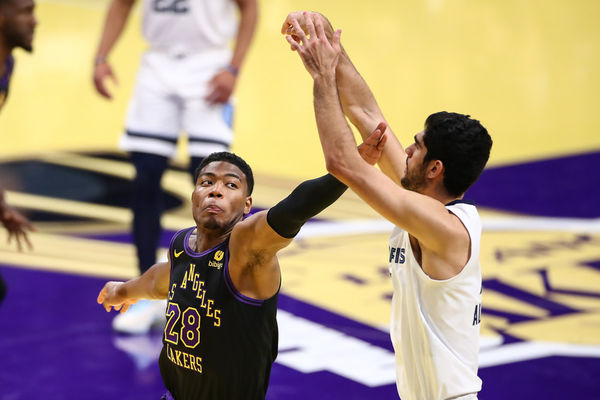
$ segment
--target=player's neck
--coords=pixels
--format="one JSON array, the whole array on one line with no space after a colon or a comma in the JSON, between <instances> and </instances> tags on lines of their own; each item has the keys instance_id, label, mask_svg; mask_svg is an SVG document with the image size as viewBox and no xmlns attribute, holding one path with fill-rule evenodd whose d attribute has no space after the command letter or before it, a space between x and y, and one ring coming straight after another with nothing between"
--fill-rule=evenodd
<instances>
[{"instance_id":1,"label":"player's neck","mask_svg":"<svg viewBox=\"0 0 600 400\"><path fill-rule=\"evenodd\" d=\"M213 248L223 242L229 237L231 233L231 229L224 231L204 230L197 227L196 232L195 239L192 235L190 246L195 252L200 253Z\"/></svg>"},{"instance_id":2,"label":"player's neck","mask_svg":"<svg viewBox=\"0 0 600 400\"><path fill-rule=\"evenodd\" d=\"M439 201L443 204L447 204L453 201L457 200L462 199L463 196L458 196L458 197L450 195L445 188L441 185L430 185L420 193L433 198Z\"/></svg>"}]
</instances>

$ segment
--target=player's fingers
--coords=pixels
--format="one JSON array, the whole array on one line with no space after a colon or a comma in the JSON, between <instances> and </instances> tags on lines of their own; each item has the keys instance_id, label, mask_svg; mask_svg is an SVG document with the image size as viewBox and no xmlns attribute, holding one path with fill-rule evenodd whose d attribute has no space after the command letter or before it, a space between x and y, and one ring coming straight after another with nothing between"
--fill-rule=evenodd
<instances>
[{"instance_id":1,"label":"player's fingers","mask_svg":"<svg viewBox=\"0 0 600 400\"><path fill-rule=\"evenodd\" d=\"M231 93L229 90L225 89L223 89L220 94L220 97L218 98L218 102L223 104L227 102L231 94Z\"/></svg>"},{"instance_id":2,"label":"player's fingers","mask_svg":"<svg viewBox=\"0 0 600 400\"><path fill-rule=\"evenodd\" d=\"M290 45L292 50L293 51L300 50L300 46L296 40L289 35L286 35L286 39Z\"/></svg>"},{"instance_id":3,"label":"player's fingers","mask_svg":"<svg viewBox=\"0 0 600 400\"><path fill-rule=\"evenodd\" d=\"M124 304L120 311L121 313L125 313L129 309L130 305L131 304L128 303Z\"/></svg>"},{"instance_id":4,"label":"player's fingers","mask_svg":"<svg viewBox=\"0 0 600 400\"><path fill-rule=\"evenodd\" d=\"M281 32L283 34L287 34L290 29L291 29L292 25L291 21L295 18L301 18L301 13L297 12L290 12L292 13L288 14L283 24L282 23Z\"/></svg>"},{"instance_id":5,"label":"player's fingers","mask_svg":"<svg viewBox=\"0 0 600 400\"><path fill-rule=\"evenodd\" d=\"M17 248L19 252L22 252L22 246L20 237L20 233L21 232L17 231L14 236L15 236L15 240L17 245Z\"/></svg>"},{"instance_id":6,"label":"player's fingers","mask_svg":"<svg viewBox=\"0 0 600 400\"><path fill-rule=\"evenodd\" d=\"M95 84L98 93L102 96L106 98L111 99L112 97L111 95L106 88L103 81L100 79L99 79L95 81L96 85Z\"/></svg>"},{"instance_id":7,"label":"player's fingers","mask_svg":"<svg viewBox=\"0 0 600 400\"><path fill-rule=\"evenodd\" d=\"M37 229L29 220L25 220L23 223L24 226L30 231L37 231Z\"/></svg>"},{"instance_id":8,"label":"player's fingers","mask_svg":"<svg viewBox=\"0 0 600 400\"><path fill-rule=\"evenodd\" d=\"M309 34L310 38L316 38L318 37L315 30L315 26L312 17L309 13L305 11L303 14L304 19L308 34Z\"/></svg>"},{"instance_id":9,"label":"player's fingers","mask_svg":"<svg viewBox=\"0 0 600 400\"><path fill-rule=\"evenodd\" d=\"M280 31L281 34L286 34L289 27L291 25L289 21L291 16L291 13L287 15L283 23L282 24Z\"/></svg>"},{"instance_id":10,"label":"player's fingers","mask_svg":"<svg viewBox=\"0 0 600 400\"><path fill-rule=\"evenodd\" d=\"M387 140L387 135L384 133L383 132L380 140L377 144L376 147L378 151L382 151L385 146L385 144Z\"/></svg>"},{"instance_id":11,"label":"player's fingers","mask_svg":"<svg viewBox=\"0 0 600 400\"><path fill-rule=\"evenodd\" d=\"M207 100L210 104L214 104L217 102L218 98L218 91L217 89L213 89L210 94L206 97L206 102Z\"/></svg>"},{"instance_id":12,"label":"player's fingers","mask_svg":"<svg viewBox=\"0 0 600 400\"><path fill-rule=\"evenodd\" d=\"M24 231L23 230L22 235L24 240L27 245L27 246L30 251L33 250L33 246L32 243L29 238L26 232Z\"/></svg>"},{"instance_id":13,"label":"player's fingers","mask_svg":"<svg viewBox=\"0 0 600 400\"><path fill-rule=\"evenodd\" d=\"M292 21L294 35L298 37L302 43L305 43L307 39L305 32L303 31L298 22L295 18Z\"/></svg>"},{"instance_id":14,"label":"player's fingers","mask_svg":"<svg viewBox=\"0 0 600 400\"><path fill-rule=\"evenodd\" d=\"M367 142L372 145L376 146L382 138L384 134L386 127L385 123L380 123L375 129L369 136L365 142Z\"/></svg>"},{"instance_id":15,"label":"player's fingers","mask_svg":"<svg viewBox=\"0 0 600 400\"><path fill-rule=\"evenodd\" d=\"M333 36L331 44L332 46L333 47L337 49L340 47L340 43L342 30L341 29L337 29L339 30L336 30Z\"/></svg>"},{"instance_id":16,"label":"player's fingers","mask_svg":"<svg viewBox=\"0 0 600 400\"><path fill-rule=\"evenodd\" d=\"M209 102L210 101L213 104L223 103L224 95L223 91L219 89L216 89L210 98Z\"/></svg>"},{"instance_id":17,"label":"player's fingers","mask_svg":"<svg viewBox=\"0 0 600 400\"><path fill-rule=\"evenodd\" d=\"M282 27L282 33L284 33L283 31L288 29L289 25L293 25L292 22L294 19L298 21L300 27L304 27L305 23L304 12L302 11L296 11L289 13L284 24Z\"/></svg>"},{"instance_id":18,"label":"player's fingers","mask_svg":"<svg viewBox=\"0 0 600 400\"><path fill-rule=\"evenodd\" d=\"M210 101L214 98L215 94L216 88L215 84L212 81L208 83L208 93L205 97L205 100Z\"/></svg>"},{"instance_id":19,"label":"player's fingers","mask_svg":"<svg viewBox=\"0 0 600 400\"><path fill-rule=\"evenodd\" d=\"M104 302L107 291L107 289L106 284L101 290L97 298L97 302L98 304L102 304Z\"/></svg>"},{"instance_id":20,"label":"player's fingers","mask_svg":"<svg viewBox=\"0 0 600 400\"><path fill-rule=\"evenodd\" d=\"M320 18L318 18L316 13L312 13L311 15L311 19L312 21L313 19L317 37L320 38L326 39L326 35L325 33L323 24Z\"/></svg>"},{"instance_id":21,"label":"player's fingers","mask_svg":"<svg viewBox=\"0 0 600 400\"><path fill-rule=\"evenodd\" d=\"M371 146L375 147L379 141L381 133L382 132L377 129L371 133L364 141L364 145Z\"/></svg>"},{"instance_id":22,"label":"player's fingers","mask_svg":"<svg viewBox=\"0 0 600 400\"><path fill-rule=\"evenodd\" d=\"M106 312L110 312L111 310L111 306L106 304L103 305L106 311Z\"/></svg>"}]
</instances>

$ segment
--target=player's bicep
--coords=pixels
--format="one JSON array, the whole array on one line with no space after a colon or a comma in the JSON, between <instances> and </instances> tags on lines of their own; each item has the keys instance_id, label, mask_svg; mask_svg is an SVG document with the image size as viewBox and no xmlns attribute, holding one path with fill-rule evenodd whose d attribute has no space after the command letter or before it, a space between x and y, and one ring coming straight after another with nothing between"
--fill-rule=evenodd
<instances>
[{"instance_id":1,"label":"player's bicep","mask_svg":"<svg viewBox=\"0 0 600 400\"><path fill-rule=\"evenodd\" d=\"M262 211L248 217L243 221L237 224L234 228L231 235L231 245L236 247L245 248L247 252L258 252L262 253L267 252L274 254L279 250L287 246L292 240L292 238L286 238L279 235L269 224L267 220L267 211Z\"/></svg>"}]
</instances>

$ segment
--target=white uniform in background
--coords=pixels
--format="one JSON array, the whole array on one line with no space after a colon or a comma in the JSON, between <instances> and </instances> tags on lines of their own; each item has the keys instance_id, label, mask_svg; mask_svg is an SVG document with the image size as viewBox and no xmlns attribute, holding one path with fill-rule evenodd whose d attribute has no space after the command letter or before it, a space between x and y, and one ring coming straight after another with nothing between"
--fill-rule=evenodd
<instances>
[{"instance_id":1,"label":"white uniform in background","mask_svg":"<svg viewBox=\"0 0 600 400\"><path fill-rule=\"evenodd\" d=\"M397 389L402 400L415 400L476 399L476 393L481 390L481 379L477 376L480 327L482 278L479 261L481 230L481 220L474 205L463 201L455 201L445 207L460 219L470 235L471 243L470 258L461 273L447 280L434 280L426 275L416 260L411 247L408 233L396 226L390 239L390 266L394 289L392 304L391 335L396 357Z\"/></svg>"},{"instance_id":2,"label":"white uniform in background","mask_svg":"<svg viewBox=\"0 0 600 400\"><path fill-rule=\"evenodd\" d=\"M130 102L125 126L126 130L120 145L125 151L150 153L169 157L173 156L180 131L184 130L188 134L190 155L203 157L215 151L228 150L233 139L232 126L232 104L209 105L204 99L208 92L208 83L218 71L226 67L231 60L232 52L229 46L237 33L238 24L237 7L233 0L144 0L142 22L144 35L150 46L149 50L143 55L133 95Z\"/></svg>"}]
</instances>

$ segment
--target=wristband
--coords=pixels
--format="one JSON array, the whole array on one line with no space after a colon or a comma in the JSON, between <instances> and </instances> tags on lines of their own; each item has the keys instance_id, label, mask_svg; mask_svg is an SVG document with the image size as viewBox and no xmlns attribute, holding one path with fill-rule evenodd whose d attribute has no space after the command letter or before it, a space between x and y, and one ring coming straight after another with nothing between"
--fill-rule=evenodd
<instances>
[{"instance_id":1,"label":"wristband","mask_svg":"<svg viewBox=\"0 0 600 400\"><path fill-rule=\"evenodd\" d=\"M106 63L107 61L105 56L97 56L94 60L94 65L97 66Z\"/></svg>"}]
</instances>

